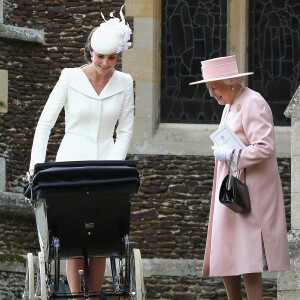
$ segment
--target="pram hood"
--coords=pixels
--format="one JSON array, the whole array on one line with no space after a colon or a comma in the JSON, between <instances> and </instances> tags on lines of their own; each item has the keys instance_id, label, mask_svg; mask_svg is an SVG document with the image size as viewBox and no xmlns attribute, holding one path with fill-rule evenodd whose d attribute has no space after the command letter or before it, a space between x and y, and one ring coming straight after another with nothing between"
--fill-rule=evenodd
<instances>
[{"instance_id":1,"label":"pram hood","mask_svg":"<svg viewBox=\"0 0 300 300\"><path fill-rule=\"evenodd\" d=\"M74 194L90 192L95 193L137 193L140 185L140 178L135 161L73 161L69 162L56 162L36 164L32 182L33 200L45 198L51 198L59 196L71 196ZM30 184L24 188L24 197L31 198Z\"/></svg>"}]
</instances>

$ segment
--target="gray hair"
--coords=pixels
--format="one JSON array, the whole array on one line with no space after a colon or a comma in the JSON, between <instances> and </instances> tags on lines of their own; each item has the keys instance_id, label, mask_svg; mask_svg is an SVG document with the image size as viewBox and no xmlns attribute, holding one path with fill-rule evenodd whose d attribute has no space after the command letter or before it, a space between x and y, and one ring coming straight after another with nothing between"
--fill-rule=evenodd
<instances>
[{"instance_id":1,"label":"gray hair","mask_svg":"<svg viewBox=\"0 0 300 300\"><path fill-rule=\"evenodd\" d=\"M239 77L232 78L228 79L225 79L223 80L224 84L229 85L242 84L244 82L245 78L245 76L241 76Z\"/></svg>"}]
</instances>

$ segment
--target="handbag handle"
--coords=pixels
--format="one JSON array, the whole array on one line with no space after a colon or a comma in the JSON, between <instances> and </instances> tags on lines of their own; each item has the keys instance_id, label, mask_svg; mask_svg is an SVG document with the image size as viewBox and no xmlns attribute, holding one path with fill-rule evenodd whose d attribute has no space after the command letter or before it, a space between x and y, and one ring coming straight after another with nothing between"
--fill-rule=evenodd
<instances>
[{"instance_id":1,"label":"handbag handle","mask_svg":"<svg viewBox=\"0 0 300 300\"><path fill-rule=\"evenodd\" d=\"M230 175L231 164L233 160L233 156L235 151L235 149L234 149L231 154L230 160L228 166L228 175ZM238 154L237 161L237 175L239 178L240 172L238 169L239 160L241 155L242 149L240 149ZM244 183L246 186L246 168L244 168Z\"/></svg>"}]
</instances>

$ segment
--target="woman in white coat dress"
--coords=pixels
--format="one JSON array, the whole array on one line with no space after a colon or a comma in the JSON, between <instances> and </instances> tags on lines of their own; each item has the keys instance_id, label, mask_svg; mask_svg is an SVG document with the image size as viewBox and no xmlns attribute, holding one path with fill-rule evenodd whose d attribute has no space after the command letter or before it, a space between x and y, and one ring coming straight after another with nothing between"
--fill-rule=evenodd
<instances>
[{"instance_id":1,"label":"woman in white coat dress","mask_svg":"<svg viewBox=\"0 0 300 300\"><path fill-rule=\"evenodd\" d=\"M85 50L85 57L89 64L76 68L67 68L63 70L59 79L50 95L41 115L36 129L31 153L30 172L33 176L34 165L45 161L46 150L50 132L55 123L63 107L65 111L65 134L61 143L55 161L109 160L125 160L132 135L134 118L133 79L129 74L117 71L114 68L118 58L118 53L128 48L131 30L125 23L121 8L121 21L117 18L111 18L92 31L88 38ZM101 291L105 268L105 258L89 258L89 268L90 272L89 285L90 291ZM67 264L67 276L70 288L72 293L80 292L80 277L77 270L83 270L83 259L68 259ZM113 136L115 127L118 122L116 139L114 143Z\"/></svg>"}]
</instances>

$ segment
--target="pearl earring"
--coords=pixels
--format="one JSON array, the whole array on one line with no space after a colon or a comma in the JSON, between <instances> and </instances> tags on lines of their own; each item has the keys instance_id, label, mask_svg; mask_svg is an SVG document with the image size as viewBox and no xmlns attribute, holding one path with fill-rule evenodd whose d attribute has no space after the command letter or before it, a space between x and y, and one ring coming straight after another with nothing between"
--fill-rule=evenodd
<instances>
[{"instance_id":1,"label":"pearl earring","mask_svg":"<svg viewBox=\"0 0 300 300\"><path fill-rule=\"evenodd\" d=\"M93 56L91 56L91 61L93 61Z\"/></svg>"},{"instance_id":2,"label":"pearl earring","mask_svg":"<svg viewBox=\"0 0 300 300\"><path fill-rule=\"evenodd\" d=\"M234 87L232 87L232 92L234 89Z\"/></svg>"}]
</instances>

